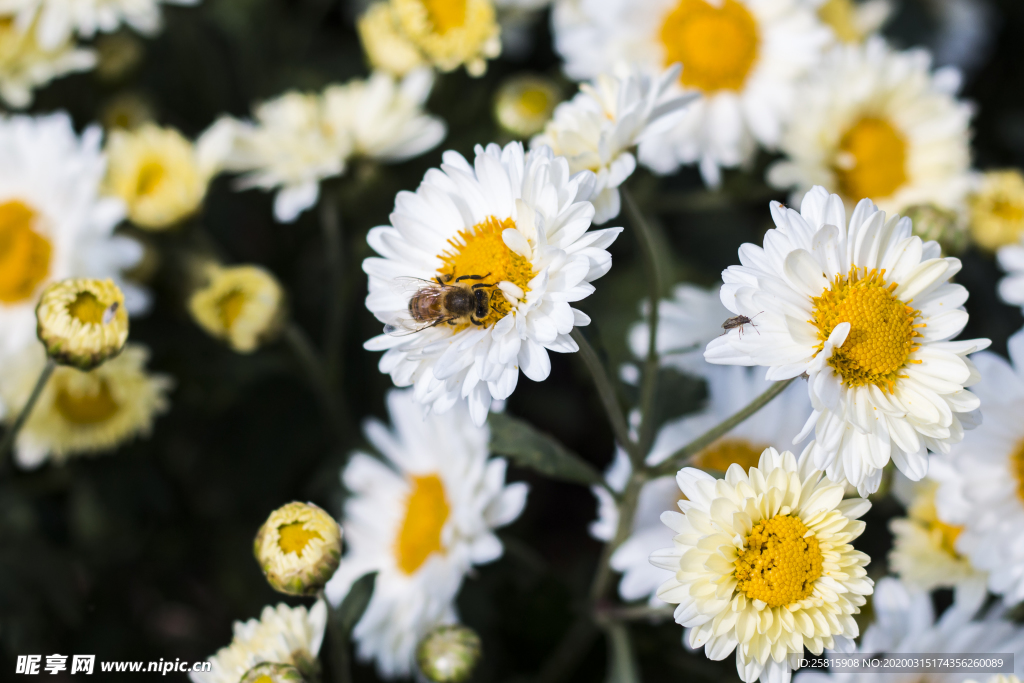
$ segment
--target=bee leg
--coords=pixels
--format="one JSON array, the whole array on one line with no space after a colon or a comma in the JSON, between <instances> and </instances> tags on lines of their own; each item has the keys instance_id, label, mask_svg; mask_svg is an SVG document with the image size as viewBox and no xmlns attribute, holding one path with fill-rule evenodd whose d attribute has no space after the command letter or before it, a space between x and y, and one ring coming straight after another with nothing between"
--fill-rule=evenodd
<instances>
[{"instance_id":1,"label":"bee leg","mask_svg":"<svg viewBox=\"0 0 1024 683\"><path fill-rule=\"evenodd\" d=\"M478 320L472 317L471 316L470 321L471 323L477 326L481 326L483 325L483 321L482 320Z\"/></svg>"},{"instance_id":2,"label":"bee leg","mask_svg":"<svg viewBox=\"0 0 1024 683\"><path fill-rule=\"evenodd\" d=\"M492 273L488 272L487 274L483 275L466 275L458 277L455 281L458 282L469 279L470 280L481 280L487 277Z\"/></svg>"}]
</instances>

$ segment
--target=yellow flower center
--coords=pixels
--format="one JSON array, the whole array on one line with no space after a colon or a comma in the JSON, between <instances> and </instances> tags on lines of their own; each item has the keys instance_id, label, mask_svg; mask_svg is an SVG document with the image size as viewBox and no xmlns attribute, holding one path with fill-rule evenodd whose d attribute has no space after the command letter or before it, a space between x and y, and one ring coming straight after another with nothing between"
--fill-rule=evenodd
<instances>
[{"instance_id":1,"label":"yellow flower center","mask_svg":"<svg viewBox=\"0 0 1024 683\"><path fill-rule=\"evenodd\" d=\"M274 683L273 679L269 675L263 674L252 683Z\"/></svg>"},{"instance_id":2,"label":"yellow flower center","mask_svg":"<svg viewBox=\"0 0 1024 683\"><path fill-rule=\"evenodd\" d=\"M278 530L279 537L278 544L283 553L294 553L301 558L304 548L314 539L322 539L321 535L313 530L306 529L303 522L294 522L280 526Z\"/></svg>"},{"instance_id":3,"label":"yellow flower center","mask_svg":"<svg viewBox=\"0 0 1024 683\"><path fill-rule=\"evenodd\" d=\"M397 564L405 574L411 575L423 564L432 553L444 551L441 538L444 525L450 513L449 505L441 479L437 475L413 476L411 480L412 489L406 501L406 514L399 533L395 549Z\"/></svg>"},{"instance_id":4,"label":"yellow flower center","mask_svg":"<svg viewBox=\"0 0 1024 683\"><path fill-rule=\"evenodd\" d=\"M74 318L85 324L102 324L104 314L107 309L96 297L92 292L84 291L77 294L75 299L68 307L68 313Z\"/></svg>"},{"instance_id":5,"label":"yellow flower center","mask_svg":"<svg viewBox=\"0 0 1024 683\"><path fill-rule=\"evenodd\" d=\"M1006 197L997 197L992 202L989 208L990 213L995 217L1001 220L1011 222L1017 223L1024 220L1024 206L1010 198ZM1022 226L1018 226L1018 231Z\"/></svg>"},{"instance_id":6,"label":"yellow flower center","mask_svg":"<svg viewBox=\"0 0 1024 683\"><path fill-rule=\"evenodd\" d=\"M218 315L226 331L231 329L241 313L248 299L245 293L240 289L233 289L219 298L216 304Z\"/></svg>"},{"instance_id":7,"label":"yellow flower center","mask_svg":"<svg viewBox=\"0 0 1024 683\"><path fill-rule=\"evenodd\" d=\"M468 0L423 0L428 16L437 33L444 34L453 29L462 27L466 20Z\"/></svg>"},{"instance_id":8,"label":"yellow flower center","mask_svg":"<svg viewBox=\"0 0 1024 683\"><path fill-rule=\"evenodd\" d=\"M0 204L0 304L18 304L30 300L39 286L47 277L50 268L52 244L33 229L38 214L20 201L15 200Z\"/></svg>"},{"instance_id":9,"label":"yellow flower center","mask_svg":"<svg viewBox=\"0 0 1024 683\"><path fill-rule=\"evenodd\" d=\"M120 406L113 397L108 384L105 380L101 379L95 391L91 393L71 393L66 386L60 388L57 392L55 399L55 407L59 414L67 421L75 425L88 426L102 423L110 419L119 412Z\"/></svg>"},{"instance_id":10,"label":"yellow flower center","mask_svg":"<svg viewBox=\"0 0 1024 683\"><path fill-rule=\"evenodd\" d=\"M781 515L759 522L745 540L744 549L735 562L735 575L738 582L737 589L745 594L748 598L760 600L770 607L781 607L807 598L812 594L814 582L823 574L823 557L816 538L799 518L787 515Z\"/></svg>"},{"instance_id":11,"label":"yellow flower center","mask_svg":"<svg viewBox=\"0 0 1024 683\"><path fill-rule=\"evenodd\" d=\"M840 140L835 170L840 194L854 203L864 198L879 200L893 195L908 179L906 170L907 144L900 132L888 120L872 117L864 117L858 121L843 134Z\"/></svg>"},{"instance_id":12,"label":"yellow flower center","mask_svg":"<svg viewBox=\"0 0 1024 683\"><path fill-rule=\"evenodd\" d=\"M494 285L503 281L511 282L519 287L524 293L529 291L528 285L534 274L529 260L511 250L502 240L502 233L505 229L516 228L515 222L509 217L501 221L491 217L467 230L459 231L458 235L448 241L452 250L438 255L444 264L438 273L443 281L453 282L456 278L468 275L486 276L481 279L468 281L473 284L485 284ZM485 328L496 323L512 310L512 306L497 287L487 287L487 291L491 292L489 312L482 322ZM469 323L462 323L453 328L457 331L466 327Z\"/></svg>"},{"instance_id":13,"label":"yellow flower center","mask_svg":"<svg viewBox=\"0 0 1024 683\"><path fill-rule=\"evenodd\" d=\"M862 38L862 33L857 24L856 9L852 0L827 0L818 10L818 15L822 22L831 27L838 39L843 42L850 43L859 42Z\"/></svg>"},{"instance_id":14,"label":"yellow flower center","mask_svg":"<svg viewBox=\"0 0 1024 683\"><path fill-rule=\"evenodd\" d=\"M964 528L963 526L951 525L936 519L932 524L932 529L939 531L941 540L940 544L943 549L951 555L959 557L959 555L955 548L955 543L962 532Z\"/></svg>"},{"instance_id":15,"label":"yellow flower center","mask_svg":"<svg viewBox=\"0 0 1024 683\"><path fill-rule=\"evenodd\" d=\"M519 105L526 115L534 117L544 114L548 109L551 103L551 97L549 92L541 88L527 88L520 94Z\"/></svg>"},{"instance_id":16,"label":"yellow flower center","mask_svg":"<svg viewBox=\"0 0 1024 683\"><path fill-rule=\"evenodd\" d=\"M741 90L757 58L760 39L757 22L744 5L736 0L724 0L720 6L714 6L703 0L681 0L666 17L661 27L659 38L665 49L666 64L682 63L681 83L685 86L695 88L708 93L724 90Z\"/></svg>"},{"instance_id":17,"label":"yellow flower center","mask_svg":"<svg viewBox=\"0 0 1024 683\"><path fill-rule=\"evenodd\" d=\"M840 375L847 386L853 387L871 384L885 388L892 392L900 370L908 363L920 363L920 360L909 360L909 355L919 347L913 340L921 334L916 330L925 323L914 324L921 313L893 295L898 283L885 284L884 271L866 273L853 266L848 276L836 276L831 288L812 300L814 305L814 317L811 322L817 326L822 346L837 325L844 322L850 323L851 329L843 345L833 351L829 364Z\"/></svg>"},{"instance_id":18,"label":"yellow flower center","mask_svg":"<svg viewBox=\"0 0 1024 683\"><path fill-rule=\"evenodd\" d=\"M135 191L136 195L142 197L152 194L162 182L167 175L166 170L163 165L158 161L147 161L139 167Z\"/></svg>"},{"instance_id":19,"label":"yellow flower center","mask_svg":"<svg viewBox=\"0 0 1024 683\"><path fill-rule=\"evenodd\" d=\"M767 446L756 446L745 440L725 437L713 443L697 455L696 462L698 467L724 472L734 463L739 464L746 472L751 467L757 467L761 455Z\"/></svg>"},{"instance_id":20,"label":"yellow flower center","mask_svg":"<svg viewBox=\"0 0 1024 683\"><path fill-rule=\"evenodd\" d=\"M1010 463L1011 469L1016 479L1018 497L1024 502L1024 438L1017 445L1010 458Z\"/></svg>"}]
</instances>

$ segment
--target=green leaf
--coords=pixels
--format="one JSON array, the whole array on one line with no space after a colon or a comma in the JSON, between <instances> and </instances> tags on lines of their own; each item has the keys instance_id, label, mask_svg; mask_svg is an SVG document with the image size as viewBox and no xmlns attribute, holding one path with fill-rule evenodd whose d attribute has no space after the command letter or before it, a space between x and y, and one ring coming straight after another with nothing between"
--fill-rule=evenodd
<instances>
[{"instance_id":1,"label":"green leaf","mask_svg":"<svg viewBox=\"0 0 1024 683\"><path fill-rule=\"evenodd\" d=\"M489 419L491 434L490 448L493 453L506 456L518 465L532 469L550 478L586 485L599 484L603 480L598 471L575 454L566 449L554 438L537 430L527 422L505 414L492 414Z\"/></svg>"},{"instance_id":2,"label":"green leaf","mask_svg":"<svg viewBox=\"0 0 1024 683\"><path fill-rule=\"evenodd\" d=\"M377 572L373 571L362 576L354 582L348 593L337 610L336 623L347 640L348 635L362 616L370 601L374 588Z\"/></svg>"}]
</instances>

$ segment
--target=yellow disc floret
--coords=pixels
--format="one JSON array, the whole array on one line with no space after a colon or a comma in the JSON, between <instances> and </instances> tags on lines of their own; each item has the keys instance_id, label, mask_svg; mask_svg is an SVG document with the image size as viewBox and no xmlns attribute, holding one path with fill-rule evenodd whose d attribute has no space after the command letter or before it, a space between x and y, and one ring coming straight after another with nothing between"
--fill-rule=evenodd
<instances>
[{"instance_id":1,"label":"yellow disc floret","mask_svg":"<svg viewBox=\"0 0 1024 683\"><path fill-rule=\"evenodd\" d=\"M1010 468L1016 480L1016 488L1019 498L1024 502L1024 438L1016 446L1010 458Z\"/></svg>"},{"instance_id":2,"label":"yellow disc floret","mask_svg":"<svg viewBox=\"0 0 1024 683\"><path fill-rule=\"evenodd\" d=\"M467 275L485 276L472 282L495 285L504 281L513 283L525 293L529 291L528 284L534 275L530 261L512 250L503 241L502 234L505 229L516 228L515 223L510 217L501 221L492 217L468 230L461 230L456 237L449 240L450 250L438 255L444 264L438 273L442 281L452 281L456 278ZM484 327L490 327L512 310L512 305L495 286L491 291L489 314L482 321ZM464 328L466 324L452 328L457 331Z\"/></svg>"},{"instance_id":3,"label":"yellow disc floret","mask_svg":"<svg viewBox=\"0 0 1024 683\"><path fill-rule=\"evenodd\" d=\"M681 0L666 17L661 27L659 37L664 48L666 65L682 63L681 81L683 85L711 93L723 90L741 91L757 59L760 39L757 22L743 3L736 0L727 0L713 5L705 0Z\"/></svg>"},{"instance_id":4,"label":"yellow disc floret","mask_svg":"<svg viewBox=\"0 0 1024 683\"><path fill-rule=\"evenodd\" d=\"M754 527L744 543L744 548L735 562L735 576L737 580L737 589L751 599L759 600L771 607L781 607L807 598L812 594L814 583L823 573L823 556L816 538L799 518L787 515L780 515L759 523Z\"/></svg>"},{"instance_id":5,"label":"yellow disc floret","mask_svg":"<svg viewBox=\"0 0 1024 683\"><path fill-rule=\"evenodd\" d=\"M270 585L280 592L292 595L312 595L318 593L339 566L341 550L341 529L335 520L321 508L310 503L291 502L272 512L257 533L254 543L254 554Z\"/></svg>"},{"instance_id":6,"label":"yellow disc floret","mask_svg":"<svg viewBox=\"0 0 1024 683\"><path fill-rule=\"evenodd\" d=\"M697 467L724 472L733 464L739 464L745 471L757 466L761 455L768 445L756 446L744 439L732 438L723 438L713 443L698 454L696 458Z\"/></svg>"},{"instance_id":7,"label":"yellow disc floret","mask_svg":"<svg viewBox=\"0 0 1024 683\"><path fill-rule=\"evenodd\" d=\"M50 241L35 230L37 213L21 202L15 200L0 204L0 304L16 304L30 300L49 273L52 248Z\"/></svg>"},{"instance_id":8,"label":"yellow disc floret","mask_svg":"<svg viewBox=\"0 0 1024 683\"><path fill-rule=\"evenodd\" d=\"M442 540L442 531L450 513L450 509L443 482L437 475L412 476L411 490L406 501L406 513L394 547L397 565L405 574L410 575L420 568L430 555L436 552L445 552Z\"/></svg>"},{"instance_id":9,"label":"yellow disc floret","mask_svg":"<svg viewBox=\"0 0 1024 683\"><path fill-rule=\"evenodd\" d=\"M860 119L842 135L834 168L840 194L853 203L869 198L877 201L891 196L907 182L907 144L902 134L889 122L883 119L869 116Z\"/></svg>"},{"instance_id":10,"label":"yellow disc floret","mask_svg":"<svg viewBox=\"0 0 1024 683\"><path fill-rule=\"evenodd\" d=\"M486 69L486 59L497 57L501 50L500 27L496 18L496 12L491 0L390 0L398 31L432 64L441 71L451 71L463 65L472 76L482 75Z\"/></svg>"},{"instance_id":11,"label":"yellow disc floret","mask_svg":"<svg viewBox=\"0 0 1024 683\"><path fill-rule=\"evenodd\" d=\"M819 340L824 343L838 324L850 322L851 330L841 347L835 349L828 362L847 386L854 387L872 384L892 391L901 369L908 363L920 363L908 357L919 347L913 340L921 334L916 330L925 324L915 322L921 313L892 294L897 287L897 283L886 284L884 277L885 271L869 271L853 267L848 276L835 276L832 287L813 299L814 315L812 322L818 329Z\"/></svg>"},{"instance_id":12,"label":"yellow disc floret","mask_svg":"<svg viewBox=\"0 0 1024 683\"><path fill-rule=\"evenodd\" d=\"M323 538L315 529L309 529L301 522L293 522L282 525L278 528L279 539L278 544L282 551L286 553L291 552L301 556L304 550L311 540Z\"/></svg>"}]
</instances>

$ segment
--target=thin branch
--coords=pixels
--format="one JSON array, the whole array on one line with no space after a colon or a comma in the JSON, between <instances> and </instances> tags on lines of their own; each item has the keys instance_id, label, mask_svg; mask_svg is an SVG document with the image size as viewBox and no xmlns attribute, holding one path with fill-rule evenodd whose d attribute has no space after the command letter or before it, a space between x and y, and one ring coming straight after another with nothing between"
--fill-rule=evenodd
<instances>
[{"instance_id":1,"label":"thin branch","mask_svg":"<svg viewBox=\"0 0 1024 683\"><path fill-rule=\"evenodd\" d=\"M723 436L769 403L790 385L795 378L776 382L772 386L756 398L752 402L732 416L675 452L662 463L650 471L651 476L655 477L673 474L681 468L689 465L695 456L708 446Z\"/></svg>"},{"instance_id":2,"label":"thin branch","mask_svg":"<svg viewBox=\"0 0 1024 683\"><path fill-rule=\"evenodd\" d=\"M327 377L324 363L304 330L293 321L288 321L283 328L282 337L297 359L311 387L317 395L332 430L339 439L343 441L351 426L348 422L348 417L331 386L327 382Z\"/></svg>"},{"instance_id":3,"label":"thin branch","mask_svg":"<svg viewBox=\"0 0 1024 683\"><path fill-rule=\"evenodd\" d=\"M45 365L40 374L27 402L14 422L6 431L0 444L0 469L6 468L7 456L8 451L12 448L17 435L28 419L56 366L55 362L48 357Z\"/></svg>"},{"instance_id":4,"label":"thin branch","mask_svg":"<svg viewBox=\"0 0 1024 683\"><path fill-rule=\"evenodd\" d=\"M660 622L673 618L675 608L671 605L661 606L639 605L624 606L618 605L609 605L595 609L595 616L596 620L633 621L641 621L646 620Z\"/></svg>"},{"instance_id":5,"label":"thin branch","mask_svg":"<svg viewBox=\"0 0 1024 683\"><path fill-rule=\"evenodd\" d=\"M326 362L327 381L332 386L337 386L339 375L339 364L345 307L343 261L344 257L340 213L333 193L325 191L320 203L320 221L326 255L328 270L328 304L323 351Z\"/></svg>"},{"instance_id":6,"label":"thin branch","mask_svg":"<svg viewBox=\"0 0 1024 683\"><path fill-rule=\"evenodd\" d=\"M636 449L636 444L631 440L626 420L623 413L614 387L602 362L593 348L580 331L577 326L570 334L579 347L579 354L590 372L600 399L607 415L615 437L621 446L629 451L632 457Z\"/></svg>"}]
</instances>

